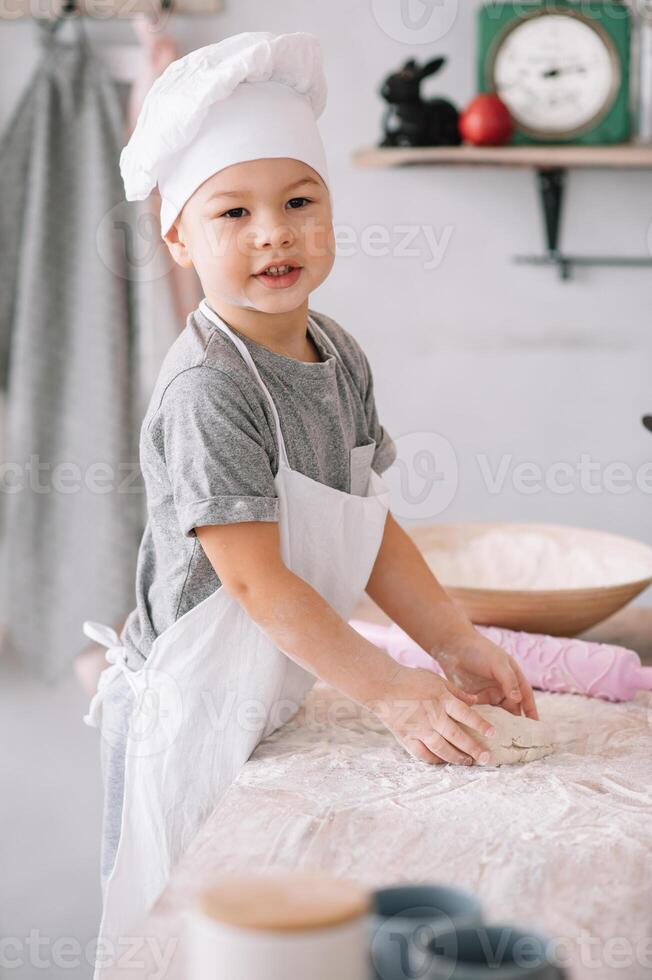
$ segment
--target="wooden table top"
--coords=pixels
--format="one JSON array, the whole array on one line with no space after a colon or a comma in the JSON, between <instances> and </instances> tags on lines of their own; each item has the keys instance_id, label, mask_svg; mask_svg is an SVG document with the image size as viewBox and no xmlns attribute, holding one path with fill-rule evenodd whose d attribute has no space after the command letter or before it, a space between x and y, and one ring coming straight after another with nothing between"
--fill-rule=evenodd
<instances>
[{"instance_id":1,"label":"wooden table top","mask_svg":"<svg viewBox=\"0 0 652 980\"><path fill-rule=\"evenodd\" d=\"M593 937L592 955L617 934L634 948L646 929L650 895L643 856L652 853L649 764L652 741L652 692L640 692L634 701L618 703L568 694L536 693L542 719L553 726L559 749L553 756L528 765L502 768L427 767L410 758L392 736L352 702L343 713L343 697L319 682L293 720L262 742L197 835L150 915L134 934L147 939L147 947L138 946L138 968L130 958L102 976L102 980L140 980L155 973L156 962L166 956L165 980L188 980L186 924L200 893L225 873L327 870L372 888L399 881L434 881L466 888L482 899L489 920L517 923L565 939L564 950L577 955L575 939L580 933ZM652 607L631 607L592 630L585 638L628 645L652 663ZM595 980L595 964L573 963L572 980ZM626 980L644 980L645 969L633 964ZM601 972L600 978L618 980L614 971Z\"/></svg>"}]
</instances>

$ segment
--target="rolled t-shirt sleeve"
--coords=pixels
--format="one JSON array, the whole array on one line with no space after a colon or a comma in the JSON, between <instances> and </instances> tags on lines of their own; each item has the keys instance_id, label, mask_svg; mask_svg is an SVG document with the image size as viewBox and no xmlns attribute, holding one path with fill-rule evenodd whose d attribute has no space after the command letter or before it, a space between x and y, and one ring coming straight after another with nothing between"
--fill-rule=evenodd
<instances>
[{"instance_id":1,"label":"rolled t-shirt sleeve","mask_svg":"<svg viewBox=\"0 0 652 980\"><path fill-rule=\"evenodd\" d=\"M279 521L278 500L269 453L262 430L265 417L250 404L238 384L222 371L203 366L184 371L173 380L166 390L159 409L156 430L162 443L166 469L180 526L185 536L194 537L196 526L253 521Z\"/></svg>"},{"instance_id":2,"label":"rolled t-shirt sleeve","mask_svg":"<svg viewBox=\"0 0 652 980\"><path fill-rule=\"evenodd\" d=\"M372 462L372 468L380 475L391 466L397 456L397 448L392 438L380 422L375 400L373 374L367 357L362 350L366 377L365 409L370 436L377 442Z\"/></svg>"}]
</instances>

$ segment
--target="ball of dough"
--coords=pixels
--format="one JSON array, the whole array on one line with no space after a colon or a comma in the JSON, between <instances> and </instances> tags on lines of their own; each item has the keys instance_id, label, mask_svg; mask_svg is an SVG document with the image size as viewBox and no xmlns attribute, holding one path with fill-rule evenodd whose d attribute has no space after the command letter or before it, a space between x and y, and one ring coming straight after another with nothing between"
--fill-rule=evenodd
<instances>
[{"instance_id":1,"label":"ball of dough","mask_svg":"<svg viewBox=\"0 0 652 980\"><path fill-rule=\"evenodd\" d=\"M533 761L548 755L554 751L554 743L549 726L542 721L529 718L523 715L514 715L502 707L485 704L473 705L472 710L476 711L496 729L496 735L491 737L485 736L464 724L458 722L463 729L469 733L491 752L491 759L486 765L495 766Z\"/></svg>"}]
</instances>

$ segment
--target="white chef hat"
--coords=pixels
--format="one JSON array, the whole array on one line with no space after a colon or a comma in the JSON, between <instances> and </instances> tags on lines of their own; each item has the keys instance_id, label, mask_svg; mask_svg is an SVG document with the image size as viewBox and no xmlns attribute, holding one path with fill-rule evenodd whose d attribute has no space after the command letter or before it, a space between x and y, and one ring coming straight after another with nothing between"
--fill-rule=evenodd
<instances>
[{"instance_id":1,"label":"white chef hat","mask_svg":"<svg viewBox=\"0 0 652 980\"><path fill-rule=\"evenodd\" d=\"M210 176L235 163L270 157L291 157L311 165L328 187L327 159L316 121L326 105L327 89L319 41L314 35L301 32L277 35L267 32L245 32L193 51L170 64L149 89L132 134L119 159L127 200L145 200L158 183L161 200L161 234L166 235L188 198Z\"/></svg>"}]
</instances>

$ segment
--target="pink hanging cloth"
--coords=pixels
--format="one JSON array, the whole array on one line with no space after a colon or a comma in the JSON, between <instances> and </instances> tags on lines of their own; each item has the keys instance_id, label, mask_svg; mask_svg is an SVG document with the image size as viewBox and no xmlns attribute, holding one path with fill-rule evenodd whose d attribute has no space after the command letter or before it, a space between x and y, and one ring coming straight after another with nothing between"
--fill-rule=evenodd
<instances>
[{"instance_id":1,"label":"pink hanging cloth","mask_svg":"<svg viewBox=\"0 0 652 980\"><path fill-rule=\"evenodd\" d=\"M164 355L185 325L188 316L198 305L203 296L203 289L194 268L184 269L175 263L160 235L160 196L157 187L146 201L133 202L130 206L138 209L134 226L145 230L147 262L141 269L145 273L136 277L137 307L139 313L142 408L144 412ZM133 29L141 44L143 55L139 71L130 90L127 106L127 125L126 142L134 128L145 97L154 82L170 63L180 57L176 42L172 35L162 30L160 22L144 14L133 19Z\"/></svg>"}]
</instances>

